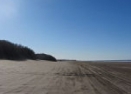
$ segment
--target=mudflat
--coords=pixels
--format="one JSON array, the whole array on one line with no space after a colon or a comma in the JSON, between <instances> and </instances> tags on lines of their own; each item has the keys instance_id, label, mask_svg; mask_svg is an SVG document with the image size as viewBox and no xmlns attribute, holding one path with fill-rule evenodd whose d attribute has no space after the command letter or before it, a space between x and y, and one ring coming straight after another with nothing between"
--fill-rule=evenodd
<instances>
[{"instance_id":1,"label":"mudflat","mask_svg":"<svg viewBox=\"0 0 131 94\"><path fill-rule=\"evenodd\" d=\"M84 62L72 61L58 62L38 61L33 61L29 60L25 61L16 61L0 60L0 94L131 94L131 63L109 63L103 62L105 63L99 62Z\"/></svg>"}]
</instances>

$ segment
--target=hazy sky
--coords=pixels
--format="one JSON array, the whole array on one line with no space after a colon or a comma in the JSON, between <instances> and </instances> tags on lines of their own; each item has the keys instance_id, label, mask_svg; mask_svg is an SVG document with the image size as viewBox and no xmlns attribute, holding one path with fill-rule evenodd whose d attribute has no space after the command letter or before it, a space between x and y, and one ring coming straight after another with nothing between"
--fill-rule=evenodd
<instances>
[{"instance_id":1,"label":"hazy sky","mask_svg":"<svg viewBox=\"0 0 131 94\"><path fill-rule=\"evenodd\" d=\"M41 52L53 55L57 58L74 59L85 60L122 59L131 59L131 0L0 0L0 39L8 40L12 42L21 44L33 49L37 53Z\"/></svg>"}]
</instances>

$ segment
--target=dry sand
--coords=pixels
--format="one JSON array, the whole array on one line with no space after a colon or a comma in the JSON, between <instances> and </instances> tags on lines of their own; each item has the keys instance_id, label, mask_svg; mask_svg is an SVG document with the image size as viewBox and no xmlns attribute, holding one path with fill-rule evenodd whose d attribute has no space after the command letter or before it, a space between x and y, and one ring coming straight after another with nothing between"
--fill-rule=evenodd
<instances>
[{"instance_id":1,"label":"dry sand","mask_svg":"<svg viewBox=\"0 0 131 94\"><path fill-rule=\"evenodd\" d=\"M58 62L38 61L30 61L32 60L18 62L20 61L13 61L1 60L0 63L0 94L131 94L131 63L103 63L94 63L74 62L76 61L68 62Z\"/></svg>"}]
</instances>

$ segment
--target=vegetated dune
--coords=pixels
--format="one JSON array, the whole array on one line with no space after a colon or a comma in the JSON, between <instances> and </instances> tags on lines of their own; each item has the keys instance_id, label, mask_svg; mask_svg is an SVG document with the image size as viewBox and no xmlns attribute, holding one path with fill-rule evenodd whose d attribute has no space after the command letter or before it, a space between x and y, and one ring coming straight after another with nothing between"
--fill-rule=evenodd
<instances>
[{"instance_id":1,"label":"vegetated dune","mask_svg":"<svg viewBox=\"0 0 131 94\"><path fill-rule=\"evenodd\" d=\"M20 60L31 59L35 60L36 58L35 54L33 50L27 47L21 45L15 44L5 40L0 40L0 59L4 59L15 60Z\"/></svg>"},{"instance_id":2,"label":"vegetated dune","mask_svg":"<svg viewBox=\"0 0 131 94\"><path fill-rule=\"evenodd\" d=\"M35 61L31 60L25 61L21 61L18 63L17 61L13 61L1 60L0 63L0 94L131 94L131 63L99 63L85 62L85 63L77 61L68 62L64 61L64 63L60 62L54 62L39 60L41 61Z\"/></svg>"},{"instance_id":3,"label":"vegetated dune","mask_svg":"<svg viewBox=\"0 0 131 94\"><path fill-rule=\"evenodd\" d=\"M42 60L43 60L56 61L57 61L56 58L50 55L48 55L43 53L41 54L36 54L37 59Z\"/></svg>"},{"instance_id":4,"label":"vegetated dune","mask_svg":"<svg viewBox=\"0 0 131 94\"><path fill-rule=\"evenodd\" d=\"M57 61L56 58L50 55L44 54L35 54L35 52L31 49L27 47L21 45L15 44L5 40L0 40L0 59L16 60L26 60L27 59L36 60L40 59L38 60L46 60L53 61Z\"/></svg>"}]
</instances>

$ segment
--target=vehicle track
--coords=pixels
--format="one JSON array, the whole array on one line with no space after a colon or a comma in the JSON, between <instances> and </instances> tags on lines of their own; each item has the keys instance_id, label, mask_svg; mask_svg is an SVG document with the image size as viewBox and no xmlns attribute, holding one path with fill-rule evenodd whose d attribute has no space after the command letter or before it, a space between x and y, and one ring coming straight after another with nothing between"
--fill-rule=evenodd
<instances>
[{"instance_id":1,"label":"vehicle track","mask_svg":"<svg viewBox=\"0 0 131 94\"><path fill-rule=\"evenodd\" d=\"M119 66L119 63L116 67L111 64L94 63L86 62L86 63L74 61L72 62L57 62L37 61L24 61L20 62L12 61L0 61L0 94L131 94L131 82L130 78L126 79L125 75L123 71L131 70L131 64L127 64L129 65L123 68L123 66ZM131 72L127 73L125 74L131 76ZM122 68L123 72L120 69Z\"/></svg>"}]
</instances>

